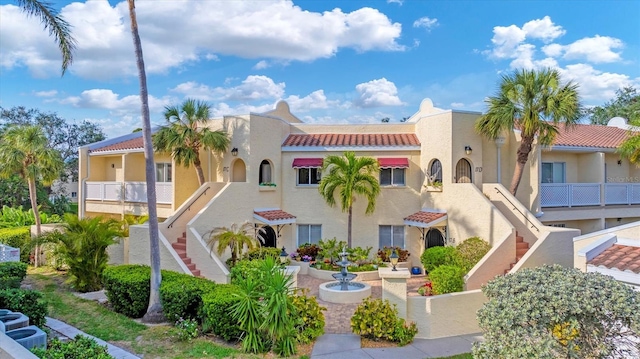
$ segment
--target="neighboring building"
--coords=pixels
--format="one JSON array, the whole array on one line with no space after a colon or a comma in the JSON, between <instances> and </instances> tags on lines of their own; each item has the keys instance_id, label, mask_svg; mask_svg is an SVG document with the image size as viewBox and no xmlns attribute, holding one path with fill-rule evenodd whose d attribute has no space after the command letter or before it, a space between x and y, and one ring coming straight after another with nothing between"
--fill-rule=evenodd
<instances>
[{"instance_id":1,"label":"neighboring building","mask_svg":"<svg viewBox=\"0 0 640 359\"><path fill-rule=\"evenodd\" d=\"M64 182L57 180L53 182L51 187L52 195L57 196L63 196L67 198L70 203L78 203L78 194L79 186L78 182Z\"/></svg>"},{"instance_id":2,"label":"neighboring building","mask_svg":"<svg viewBox=\"0 0 640 359\"><path fill-rule=\"evenodd\" d=\"M209 128L226 130L232 138L229 151L221 155L203 151L201 157L207 183L200 188L194 169L177 166L167 154L155 154L159 217L166 219L160 226L164 267L203 275L224 282L226 271L221 259L206 249L206 234L214 228L250 220L267 231L265 246L287 247L291 251L299 245L334 237L346 241L348 216L337 207L329 208L318 192L322 159L328 155L340 155L345 151L355 151L357 155L377 158L380 164L381 191L374 214L365 217L366 198L357 197L353 211L353 245L364 247L401 246L411 251L411 265L420 265L419 257L425 247L457 243L476 235L492 244L493 250L467 277L467 288L476 288L517 261L514 269L551 262L572 266L572 238L580 233L575 230L545 226L541 221L560 227L577 227L588 233L614 223L640 219L639 184L632 183L640 171L613 153L626 132L614 127L578 125L572 130L562 129L554 146L543 150L536 146L528 163L516 199L499 183L509 184L514 169L519 133L511 133L496 141L489 141L475 133L474 124L480 113L437 109L428 99L423 101L419 110L404 123L354 124L306 124L290 113L288 105L282 101L271 112L211 119ZM139 214L146 213L146 188L141 133L132 134L80 147L80 199L79 212L81 216ZM128 256L130 262L148 263L148 236L143 228L133 228ZM581 142L572 143L574 133ZM589 134L587 140L580 137L584 133ZM622 191L630 191L625 198Z\"/></svg>"}]
</instances>

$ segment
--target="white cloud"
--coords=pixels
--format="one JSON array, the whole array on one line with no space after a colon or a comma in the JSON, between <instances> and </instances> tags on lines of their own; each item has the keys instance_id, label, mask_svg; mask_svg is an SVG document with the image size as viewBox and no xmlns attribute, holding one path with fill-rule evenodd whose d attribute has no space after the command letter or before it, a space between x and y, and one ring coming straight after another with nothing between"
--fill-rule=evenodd
<instances>
[{"instance_id":1,"label":"white cloud","mask_svg":"<svg viewBox=\"0 0 640 359\"><path fill-rule=\"evenodd\" d=\"M342 107L345 105L341 104L339 100L328 100L323 90L317 90L304 97L300 97L296 95L291 95L284 99L289 105L293 113L300 112L306 112L312 110Z\"/></svg>"},{"instance_id":2,"label":"white cloud","mask_svg":"<svg viewBox=\"0 0 640 359\"><path fill-rule=\"evenodd\" d=\"M600 71L587 64L573 64L559 70L563 77L563 80L572 80L580 85L579 92L585 101L601 101L615 97L615 91L626 86L640 86L640 78L632 79L628 75Z\"/></svg>"},{"instance_id":3,"label":"white cloud","mask_svg":"<svg viewBox=\"0 0 640 359\"><path fill-rule=\"evenodd\" d=\"M397 89L394 83L385 78L381 78L356 85L356 90L360 96L353 102L359 107L363 107L398 106L403 105L402 101L399 98Z\"/></svg>"},{"instance_id":4,"label":"white cloud","mask_svg":"<svg viewBox=\"0 0 640 359\"><path fill-rule=\"evenodd\" d=\"M401 6L403 4L404 0L387 0L387 3L395 3Z\"/></svg>"},{"instance_id":5,"label":"white cloud","mask_svg":"<svg viewBox=\"0 0 640 359\"><path fill-rule=\"evenodd\" d=\"M464 103L458 102L454 102L450 104L451 108L462 108L466 105Z\"/></svg>"},{"instance_id":6,"label":"white cloud","mask_svg":"<svg viewBox=\"0 0 640 359\"><path fill-rule=\"evenodd\" d=\"M403 51L405 47L396 43L401 34L401 24L392 22L387 16L376 9L365 7L346 13L338 8L320 13L305 10L291 1L273 0L251 1L197 1L183 2L161 1L154 2L142 1L136 5L147 73L162 73L195 61L216 60L219 55L269 59L280 61L311 61L332 56L342 48L350 48L360 51L378 50L385 51ZM74 2L62 8L61 14L72 26L78 45L74 63L69 71L82 77L104 79L122 76L133 76L137 74L130 31L128 8L124 1L112 6L106 1L88 1L83 3ZM14 5L1 5L0 10L0 66L8 70L16 66L26 66L34 75L42 77L59 74L60 54L54 42L42 28L37 19L27 18ZM179 19L168 26L167 19Z\"/></svg>"},{"instance_id":7,"label":"white cloud","mask_svg":"<svg viewBox=\"0 0 640 359\"><path fill-rule=\"evenodd\" d=\"M585 59L590 62L597 63L607 63L621 61L620 52L614 50L618 49L622 49L624 46L622 41L618 39L606 36L600 36L596 35L595 37L585 38L578 40L571 44L564 46L565 53L563 57L566 59Z\"/></svg>"},{"instance_id":8,"label":"white cloud","mask_svg":"<svg viewBox=\"0 0 640 359\"><path fill-rule=\"evenodd\" d=\"M526 38L535 38L540 39L545 42L551 41L565 34L567 32L560 26L554 24L551 20L549 16L546 16L542 19L531 20L523 25L522 29L526 34Z\"/></svg>"},{"instance_id":9,"label":"white cloud","mask_svg":"<svg viewBox=\"0 0 640 359\"><path fill-rule=\"evenodd\" d=\"M71 96L60 100L59 103L71 105L75 107L93 109L105 109L111 111L112 114L123 116L127 114L139 115L140 111L140 99L139 95L130 95L122 97L118 94L109 89L91 89L83 91L79 96ZM160 99L153 96L149 96L149 107L151 112L160 112L164 107L172 102L170 98L164 98Z\"/></svg>"},{"instance_id":10,"label":"white cloud","mask_svg":"<svg viewBox=\"0 0 640 359\"><path fill-rule=\"evenodd\" d=\"M428 17L423 17L419 19L415 21L414 20L413 27L419 28L417 27L422 27L426 29L429 31L433 28L438 26L439 24L437 19L435 18L432 19Z\"/></svg>"},{"instance_id":11,"label":"white cloud","mask_svg":"<svg viewBox=\"0 0 640 359\"><path fill-rule=\"evenodd\" d=\"M560 26L553 23L548 15L541 19L532 20L524 24L521 28L516 25L504 26L497 26L493 28L494 35L492 39L493 48L488 51L484 51L483 53L497 59L516 58L520 58L520 62L524 61L522 56L529 55L523 52L534 50L529 47L520 47L528 39L539 39L545 42L553 40L565 34L565 30Z\"/></svg>"},{"instance_id":12,"label":"white cloud","mask_svg":"<svg viewBox=\"0 0 640 359\"><path fill-rule=\"evenodd\" d=\"M262 60L255 64L253 68L253 69L258 70L264 69L269 67L270 66L268 62L264 60Z\"/></svg>"},{"instance_id":13,"label":"white cloud","mask_svg":"<svg viewBox=\"0 0 640 359\"><path fill-rule=\"evenodd\" d=\"M34 93L35 96L40 97L53 97L57 95L59 91L55 90L50 90L48 91L39 91Z\"/></svg>"},{"instance_id":14,"label":"white cloud","mask_svg":"<svg viewBox=\"0 0 640 359\"><path fill-rule=\"evenodd\" d=\"M519 44L524 41L527 33L515 25L511 25L507 27L497 26L493 29L494 35L491 41L494 47L489 53L492 56L499 59L506 58L510 58Z\"/></svg>"},{"instance_id":15,"label":"white cloud","mask_svg":"<svg viewBox=\"0 0 640 359\"><path fill-rule=\"evenodd\" d=\"M561 55L563 51L563 47L562 45L553 43L553 44L546 45L542 47L542 50L545 55L552 57L557 57Z\"/></svg>"},{"instance_id":16,"label":"white cloud","mask_svg":"<svg viewBox=\"0 0 640 359\"><path fill-rule=\"evenodd\" d=\"M220 87L212 88L206 85L193 82L188 82L180 84L170 90L182 94L186 97L190 97L210 101L210 100L223 101L248 101L266 99L277 99L284 96L285 82L276 83L270 78L266 76L256 75L249 75L239 86L227 87Z\"/></svg>"}]
</instances>

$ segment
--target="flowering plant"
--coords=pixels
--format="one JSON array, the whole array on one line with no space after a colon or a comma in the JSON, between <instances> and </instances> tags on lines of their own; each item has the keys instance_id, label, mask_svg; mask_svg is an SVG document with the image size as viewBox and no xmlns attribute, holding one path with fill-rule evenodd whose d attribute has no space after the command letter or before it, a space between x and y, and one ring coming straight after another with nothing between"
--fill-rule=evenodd
<instances>
[{"instance_id":1,"label":"flowering plant","mask_svg":"<svg viewBox=\"0 0 640 359\"><path fill-rule=\"evenodd\" d=\"M291 259L295 259L299 256L297 252L294 252L290 254Z\"/></svg>"},{"instance_id":2,"label":"flowering plant","mask_svg":"<svg viewBox=\"0 0 640 359\"><path fill-rule=\"evenodd\" d=\"M432 283L431 281L427 281L425 284L420 287L419 287L417 291L419 295L424 296L432 296L433 294Z\"/></svg>"},{"instance_id":3,"label":"flowering plant","mask_svg":"<svg viewBox=\"0 0 640 359\"><path fill-rule=\"evenodd\" d=\"M304 262L308 262L311 261L312 257L308 255L304 255L303 257L302 255L302 258Z\"/></svg>"}]
</instances>

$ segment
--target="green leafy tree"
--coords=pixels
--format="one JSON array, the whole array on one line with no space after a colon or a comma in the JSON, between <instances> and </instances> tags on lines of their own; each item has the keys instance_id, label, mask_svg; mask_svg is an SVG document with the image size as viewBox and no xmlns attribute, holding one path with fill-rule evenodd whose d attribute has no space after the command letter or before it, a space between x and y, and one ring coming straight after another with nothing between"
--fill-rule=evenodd
<instances>
[{"instance_id":1,"label":"green leafy tree","mask_svg":"<svg viewBox=\"0 0 640 359\"><path fill-rule=\"evenodd\" d=\"M253 224L249 222L245 222L239 225L233 222L231 228L223 227L218 227L211 231L208 241L208 245L212 251L215 246L218 254L221 256L228 247L231 252L231 260L232 266L235 266L237 260L240 258L245 247L249 250L253 249L259 245L258 241L254 236L254 232L255 230Z\"/></svg>"},{"instance_id":2,"label":"green leafy tree","mask_svg":"<svg viewBox=\"0 0 640 359\"><path fill-rule=\"evenodd\" d=\"M514 196L516 193L535 138L542 145L552 145L560 125L572 126L579 120L582 111L578 91L578 85L571 82L562 85L559 72L555 69L533 70L522 69L503 76L497 95L487 98L488 111L478 119L475 125L476 131L488 138L494 140L504 133L519 129L521 137L520 145L517 151L516 164L509 190Z\"/></svg>"},{"instance_id":3,"label":"green leafy tree","mask_svg":"<svg viewBox=\"0 0 640 359\"><path fill-rule=\"evenodd\" d=\"M333 207L336 203L335 194L337 190L342 211L348 213L348 232L347 245L351 248L352 242L352 208L356 195L364 196L367 200L367 207L365 213L370 214L374 212L377 198L380 192L380 186L377 177L379 170L379 166L376 159L369 157L356 157L354 152L345 152L343 156L337 156L333 155L329 156L324 159L322 169L323 173L328 171L327 175L322 177L319 187L319 191L329 206Z\"/></svg>"},{"instance_id":4,"label":"green leafy tree","mask_svg":"<svg viewBox=\"0 0 640 359\"><path fill-rule=\"evenodd\" d=\"M630 130L627 137L621 145L618 151L622 157L627 158L633 163L640 166L640 131L637 130L640 129L640 118L637 118L630 121L629 124L635 130Z\"/></svg>"},{"instance_id":5,"label":"green leafy tree","mask_svg":"<svg viewBox=\"0 0 640 359\"><path fill-rule=\"evenodd\" d=\"M36 181L40 180L45 184L49 184L54 180L58 178L62 170L63 164L61 157L57 151L49 147L46 137L40 128L33 126L14 126L5 131L2 136L0 144L0 178L7 178L16 173L28 183L30 200L35 219L37 237L41 236L41 224L36 191ZM38 250L36 246L35 265L38 266Z\"/></svg>"},{"instance_id":6,"label":"green leafy tree","mask_svg":"<svg viewBox=\"0 0 640 359\"><path fill-rule=\"evenodd\" d=\"M201 186L205 181L200 158L200 149L223 152L228 148L230 141L226 133L220 130L212 131L206 126L210 116L210 105L204 102L191 99L187 99L179 106L166 106L164 115L168 125L161 127L153 137L154 150L171 154L177 165L194 166Z\"/></svg>"},{"instance_id":7,"label":"green leafy tree","mask_svg":"<svg viewBox=\"0 0 640 359\"><path fill-rule=\"evenodd\" d=\"M640 347L636 339L640 333L640 294L627 285L599 273L585 273L556 265L524 269L510 275L497 277L482 288L489 301L478 311L478 322L484 333L484 342L475 344L473 350L474 358L626 358L637 357Z\"/></svg>"},{"instance_id":8,"label":"green leafy tree","mask_svg":"<svg viewBox=\"0 0 640 359\"><path fill-rule=\"evenodd\" d=\"M155 189L156 185L154 158L151 130L146 73L135 8L135 0L128 0L132 37L136 56L136 60L139 76L140 95L141 105L142 129L143 144L144 148L147 190L148 220L150 247L150 262L151 266L150 289L149 305L146 313L143 317L143 321L150 322L163 322L165 319L160 294L160 287L162 278L160 267L159 233L157 211L157 198Z\"/></svg>"},{"instance_id":9,"label":"green leafy tree","mask_svg":"<svg viewBox=\"0 0 640 359\"><path fill-rule=\"evenodd\" d=\"M0 181L0 207L6 206L15 208L21 206L25 208L31 208L31 204L29 194L29 188L27 183L18 175L14 174ZM48 202L48 194L41 182L36 182L36 195L37 203L44 204Z\"/></svg>"},{"instance_id":10,"label":"green leafy tree","mask_svg":"<svg viewBox=\"0 0 640 359\"><path fill-rule=\"evenodd\" d=\"M49 31L49 35L54 37L57 43L63 58L62 63L62 74L64 75L68 67L73 61L73 53L75 49L75 41L71 34L70 26L49 2L34 0L16 0L16 2L21 9L30 16L34 16L39 17L44 29Z\"/></svg>"},{"instance_id":11,"label":"green leafy tree","mask_svg":"<svg viewBox=\"0 0 640 359\"><path fill-rule=\"evenodd\" d=\"M588 109L586 112L589 117L592 124L606 125L611 118L616 117L622 117L630 121L640 120L640 93L638 93L637 89L631 86L629 86L617 90L615 98L607 102L602 106L598 106Z\"/></svg>"}]
</instances>

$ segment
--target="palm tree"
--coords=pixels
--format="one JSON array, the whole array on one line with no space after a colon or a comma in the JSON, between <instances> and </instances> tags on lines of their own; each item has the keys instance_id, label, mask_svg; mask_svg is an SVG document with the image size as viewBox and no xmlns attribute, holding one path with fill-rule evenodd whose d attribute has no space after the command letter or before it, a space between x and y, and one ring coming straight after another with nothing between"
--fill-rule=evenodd
<instances>
[{"instance_id":1,"label":"palm tree","mask_svg":"<svg viewBox=\"0 0 640 359\"><path fill-rule=\"evenodd\" d=\"M629 130L627 138L623 142L618 150L622 157L628 158L630 162L640 166L640 132L637 131L640 129L640 116L636 116L636 118L631 118L629 121L629 125L631 126L631 130Z\"/></svg>"},{"instance_id":2,"label":"palm tree","mask_svg":"<svg viewBox=\"0 0 640 359\"><path fill-rule=\"evenodd\" d=\"M44 29L49 31L49 35L54 37L57 43L63 58L62 65L62 75L73 61L73 53L75 49L75 41L71 34L70 30L71 26L64 20L51 3L35 0L16 0L19 7L30 16L35 16L39 17L42 24L44 25Z\"/></svg>"},{"instance_id":3,"label":"palm tree","mask_svg":"<svg viewBox=\"0 0 640 359\"><path fill-rule=\"evenodd\" d=\"M154 149L159 152L170 152L177 165L194 166L199 180L199 184L203 185L205 181L199 154L201 149L223 152L228 148L230 141L225 132L220 130L212 131L205 125L209 119L210 107L206 102L188 99L179 106L166 106L164 115L169 125L160 128L153 138Z\"/></svg>"},{"instance_id":4,"label":"palm tree","mask_svg":"<svg viewBox=\"0 0 640 359\"><path fill-rule=\"evenodd\" d=\"M231 250L231 258L232 266L235 266L236 261L240 256L245 246L250 250L254 248L259 244L254 235L254 225L247 221L240 225L233 223L230 229L225 227L219 227L212 230L207 243L212 251L217 242L216 252L221 256L227 247Z\"/></svg>"},{"instance_id":5,"label":"palm tree","mask_svg":"<svg viewBox=\"0 0 640 359\"><path fill-rule=\"evenodd\" d=\"M128 0L131 28L139 75L140 89L142 124L142 133L145 159L146 181L147 185L148 219L150 246L150 261L151 267L150 290L149 306L146 313L143 317L143 321L150 322L162 322L165 320L160 295L161 276L160 263L159 234L158 225L156 194L155 188L156 184L154 161L148 100L148 93L144 61L141 43L139 35L135 7L135 0Z\"/></svg>"},{"instance_id":6,"label":"palm tree","mask_svg":"<svg viewBox=\"0 0 640 359\"><path fill-rule=\"evenodd\" d=\"M369 214L373 213L375 209L376 199L380 192L380 186L376 175L379 171L378 163L376 159L369 157L356 157L354 152L345 152L344 157L332 155L325 158L323 162L322 172L329 171L328 175L322 177L319 187L319 191L329 206L333 207L336 203L335 196L335 191L339 189L339 197L341 208L343 212L348 212L348 235L347 244L351 248L352 240L352 207L356 195L362 195L366 197L368 202L365 213Z\"/></svg>"},{"instance_id":7,"label":"palm tree","mask_svg":"<svg viewBox=\"0 0 640 359\"><path fill-rule=\"evenodd\" d=\"M35 219L36 231L36 236L41 237L41 221L37 202L36 181L42 181L45 185L49 185L59 177L64 165L60 153L48 146L48 141L42 129L36 126L13 126L5 131L0 142L0 178L7 178L12 175L17 174L28 183L30 200ZM38 266L39 254L39 249L36 244L35 251L35 265Z\"/></svg>"},{"instance_id":8,"label":"palm tree","mask_svg":"<svg viewBox=\"0 0 640 359\"><path fill-rule=\"evenodd\" d=\"M558 127L562 125L569 127L575 124L580 118L582 111L578 91L578 85L571 82L561 84L559 72L555 69L533 70L515 70L512 74L503 76L498 93L485 101L489 107L487 113L480 117L475 124L476 131L490 139L494 140L503 133L519 129L521 136L521 141L517 153L516 165L510 187L511 194L516 194L528 156L532 149L532 145L536 137L540 145L547 146L552 144L558 131Z\"/></svg>"}]
</instances>

